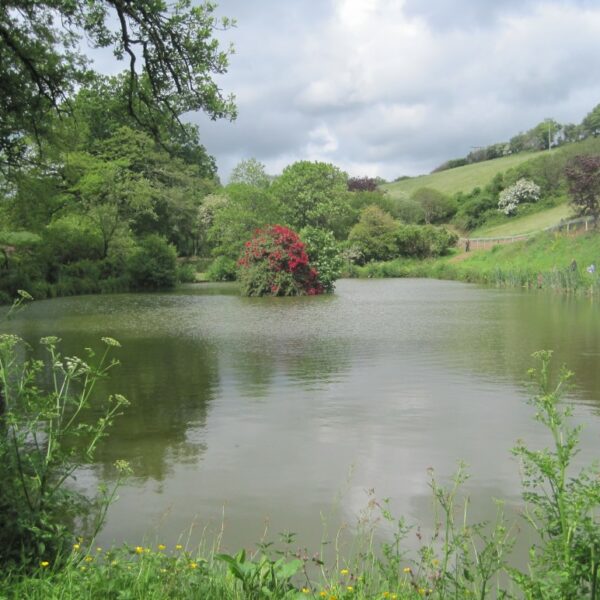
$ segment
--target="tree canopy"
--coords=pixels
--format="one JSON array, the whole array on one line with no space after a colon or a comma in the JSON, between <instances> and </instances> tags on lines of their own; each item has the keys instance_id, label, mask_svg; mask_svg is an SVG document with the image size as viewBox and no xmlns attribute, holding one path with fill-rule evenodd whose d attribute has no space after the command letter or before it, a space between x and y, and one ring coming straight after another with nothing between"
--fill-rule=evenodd
<instances>
[{"instance_id":1,"label":"tree canopy","mask_svg":"<svg viewBox=\"0 0 600 600\"><path fill-rule=\"evenodd\" d=\"M30 135L38 139L47 131L51 117L71 112L71 99L75 91L93 77L89 62L80 45L83 37L92 48L111 48L117 60L126 60L127 69L123 89L127 114L140 126L158 139L165 122L179 123L180 116L188 111L202 110L212 118L236 117L232 97L224 97L211 75L226 72L230 50L223 51L212 34L217 27L228 28L232 23L227 19L217 20L214 14L215 4L208 2L194 6L191 0L179 0L173 4L152 0L79 0L6 0L0 4L0 164L19 164L26 153L25 139Z\"/></svg>"}]
</instances>

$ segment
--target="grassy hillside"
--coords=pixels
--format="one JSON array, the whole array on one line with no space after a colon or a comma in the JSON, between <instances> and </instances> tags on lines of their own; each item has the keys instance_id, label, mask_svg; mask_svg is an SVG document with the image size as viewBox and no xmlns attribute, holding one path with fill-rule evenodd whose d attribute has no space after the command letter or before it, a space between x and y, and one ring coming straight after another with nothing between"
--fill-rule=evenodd
<instances>
[{"instance_id":1,"label":"grassy hillside","mask_svg":"<svg viewBox=\"0 0 600 600\"><path fill-rule=\"evenodd\" d=\"M489 250L474 251L469 254L425 261L400 259L383 263L372 263L355 269L353 275L360 277L429 277L491 284L495 286L541 288L562 292L600 293L600 231L592 231L581 235L571 235L552 233L543 233L522 242L496 246ZM585 269L592 264L596 264L597 272L590 275ZM570 268L573 258L576 262L576 269Z\"/></svg>"},{"instance_id":2,"label":"grassy hillside","mask_svg":"<svg viewBox=\"0 0 600 600\"><path fill-rule=\"evenodd\" d=\"M430 187L447 194L452 194L460 191L468 192L475 188L484 186L491 181L496 174L507 170L535 157L542 155L545 152L528 152L477 163L440 172L411 178L397 182L382 185L381 189L387 190L392 197L402 197L422 187Z\"/></svg>"},{"instance_id":3,"label":"grassy hillside","mask_svg":"<svg viewBox=\"0 0 600 600\"><path fill-rule=\"evenodd\" d=\"M469 233L469 237L473 238L486 237L492 238L501 237L508 237L537 232L557 224L563 219L569 219L572 215L572 209L567 202L560 205L538 213L527 215L523 217L515 217L506 222L496 225L484 226Z\"/></svg>"}]
</instances>

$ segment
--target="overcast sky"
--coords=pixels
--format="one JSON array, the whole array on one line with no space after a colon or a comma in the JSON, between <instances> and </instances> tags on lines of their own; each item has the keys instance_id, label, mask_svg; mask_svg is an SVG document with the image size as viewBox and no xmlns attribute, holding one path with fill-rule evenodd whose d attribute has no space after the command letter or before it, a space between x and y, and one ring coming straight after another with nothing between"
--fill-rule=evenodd
<instances>
[{"instance_id":1,"label":"overcast sky","mask_svg":"<svg viewBox=\"0 0 600 600\"><path fill-rule=\"evenodd\" d=\"M579 122L600 100L600 0L219 0L218 14L237 19L237 28L217 35L226 44L232 41L235 46L228 73L217 80L224 92L235 94L239 111L237 121L211 122L200 114L190 118L201 125L202 142L217 159L221 178L225 183L234 164L253 156L265 164L269 173L278 174L285 165L301 159L330 161L353 175L381 176L388 179L427 172L449 158L464 156L473 147L505 140L550 116L562 123Z\"/></svg>"}]
</instances>

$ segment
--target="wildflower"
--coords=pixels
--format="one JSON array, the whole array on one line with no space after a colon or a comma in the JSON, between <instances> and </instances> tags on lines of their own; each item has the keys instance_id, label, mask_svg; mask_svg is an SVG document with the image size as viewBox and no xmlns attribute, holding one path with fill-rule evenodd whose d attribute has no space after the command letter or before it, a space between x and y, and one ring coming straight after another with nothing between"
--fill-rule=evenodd
<instances>
[{"instance_id":1,"label":"wildflower","mask_svg":"<svg viewBox=\"0 0 600 600\"><path fill-rule=\"evenodd\" d=\"M438 566L439 564L439 560L435 559L433 559L432 562L433 566Z\"/></svg>"},{"instance_id":2,"label":"wildflower","mask_svg":"<svg viewBox=\"0 0 600 600\"><path fill-rule=\"evenodd\" d=\"M191 562L189 566L192 569L196 569L198 566L199 565L195 562Z\"/></svg>"},{"instance_id":3,"label":"wildflower","mask_svg":"<svg viewBox=\"0 0 600 600\"><path fill-rule=\"evenodd\" d=\"M111 562L111 566L115 566L119 563L115 560L114 560Z\"/></svg>"},{"instance_id":4,"label":"wildflower","mask_svg":"<svg viewBox=\"0 0 600 600\"><path fill-rule=\"evenodd\" d=\"M391 600L397 600L397 594L392 594L391 596Z\"/></svg>"},{"instance_id":5,"label":"wildflower","mask_svg":"<svg viewBox=\"0 0 600 600\"><path fill-rule=\"evenodd\" d=\"M42 561L40 564L41 567L43 568L47 568L49 566L49 562L47 561Z\"/></svg>"},{"instance_id":6,"label":"wildflower","mask_svg":"<svg viewBox=\"0 0 600 600\"><path fill-rule=\"evenodd\" d=\"M101 547L97 547L96 550L97 553L101 553L102 552L102 548Z\"/></svg>"},{"instance_id":7,"label":"wildflower","mask_svg":"<svg viewBox=\"0 0 600 600\"><path fill-rule=\"evenodd\" d=\"M404 573L411 573L412 571L410 567L405 567L403 570Z\"/></svg>"},{"instance_id":8,"label":"wildflower","mask_svg":"<svg viewBox=\"0 0 600 600\"><path fill-rule=\"evenodd\" d=\"M352 592L354 588L352 587L354 586L347 586L347 590L350 592Z\"/></svg>"},{"instance_id":9,"label":"wildflower","mask_svg":"<svg viewBox=\"0 0 600 600\"><path fill-rule=\"evenodd\" d=\"M85 562L89 563L93 561L93 557L88 555L84 558Z\"/></svg>"},{"instance_id":10,"label":"wildflower","mask_svg":"<svg viewBox=\"0 0 600 600\"><path fill-rule=\"evenodd\" d=\"M175 550L182 550L183 548L184 547L180 544L176 544L175 546Z\"/></svg>"},{"instance_id":11,"label":"wildflower","mask_svg":"<svg viewBox=\"0 0 600 600\"><path fill-rule=\"evenodd\" d=\"M347 575L349 574L349 570L347 569L343 569L339 572L343 575Z\"/></svg>"},{"instance_id":12,"label":"wildflower","mask_svg":"<svg viewBox=\"0 0 600 600\"><path fill-rule=\"evenodd\" d=\"M425 588L420 588L419 587L418 592L420 595L424 595L426 592Z\"/></svg>"},{"instance_id":13,"label":"wildflower","mask_svg":"<svg viewBox=\"0 0 600 600\"><path fill-rule=\"evenodd\" d=\"M77 551L78 550L80 549L80 545L81 544L77 543L73 545L73 550Z\"/></svg>"},{"instance_id":14,"label":"wildflower","mask_svg":"<svg viewBox=\"0 0 600 600\"><path fill-rule=\"evenodd\" d=\"M135 548L135 552L138 554L142 554L144 551L143 547L139 546L136 546Z\"/></svg>"},{"instance_id":15,"label":"wildflower","mask_svg":"<svg viewBox=\"0 0 600 600\"><path fill-rule=\"evenodd\" d=\"M80 569L81 571L85 571L86 569L86 567L85 566L81 566Z\"/></svg>"},{"instance_id":16,"label":"wildflower","mask_svg":"<svg viewBox=\"0 0 600 600\"><path fill-rule=\"evenodd\" d=\"M161 573L165 573L168 571L164 568L161 568L160 571Z\"/></svg>"},{"instance_id":17,"label":"wildflower","mask_svg":"<svg viewBox=\"0 0 600 600\"><path fill-rule=\"evenodd\" d=\"M301 589L302 593L306 594L310 593L310 589L305 587L304 587Z\"/></svg>"},{"instance_id":18,"label":"wildflower","mask_svg":"<svg viewBox=\"0 0 600 600\"><path fill-rule=\"evenodd\" d=\"M164 551L166 548L167 547L163 544L159 544L158 546L158 550L160 551Z\"/></svg>"},{"instance_id":19,"label":"wildflower","mask_svg":"<svg viewBox=\"0 0 600 600\"><path fill-rule=\"evenodd\" d=\"M321 591L319 595L319 596L323 598L327 596L327 592L323 591Z\"/></svg>"},{"instance_id":20,"label":"wildflower","mask_svg":"<svg viewBox=\"0 0 600 600\"><path fill-rule=\"evenodd\" d=\"M390 597L390 593L387 591L383 593L383 597L385 598L389 598Z\"/></svg>"}]
</instances>

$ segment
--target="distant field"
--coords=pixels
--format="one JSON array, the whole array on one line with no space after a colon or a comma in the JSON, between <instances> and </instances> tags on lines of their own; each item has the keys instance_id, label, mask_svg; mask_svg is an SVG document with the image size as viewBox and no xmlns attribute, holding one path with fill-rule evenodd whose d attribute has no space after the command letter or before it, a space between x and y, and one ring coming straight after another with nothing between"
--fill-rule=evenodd
<instances>
[{"instance_id":1,"label":"distant field","mask_svg":"<svg viewBox=\"0 0 600 600\"><path fill-rule=\"evenodd\" d=\"M397 182L382 185L381 189L387 190L392 197L401 197L423 187L431 187L444 193L451 194L461 191L468 192L477 186L482 187L489 183L497 173L505 171L526 161L545 153L542 151L517 154L444 171L437 173L415 177Z\"/></svg>"},{"instance_id":2,"label":"distant field","mask_svg":"<svg viewBox=\"0 0 600 600\"><path fill-rule=\"evenodd\" d=\"M566 203L545 211L520 218L517 217L499 225L482 227L469 233L469 237L474 238L487 237L491 238L500 237L508 237L536 232L559 223L561 219L567 219L571 216L572 210L569 205Z\"/></svg>"}]
</instances>

